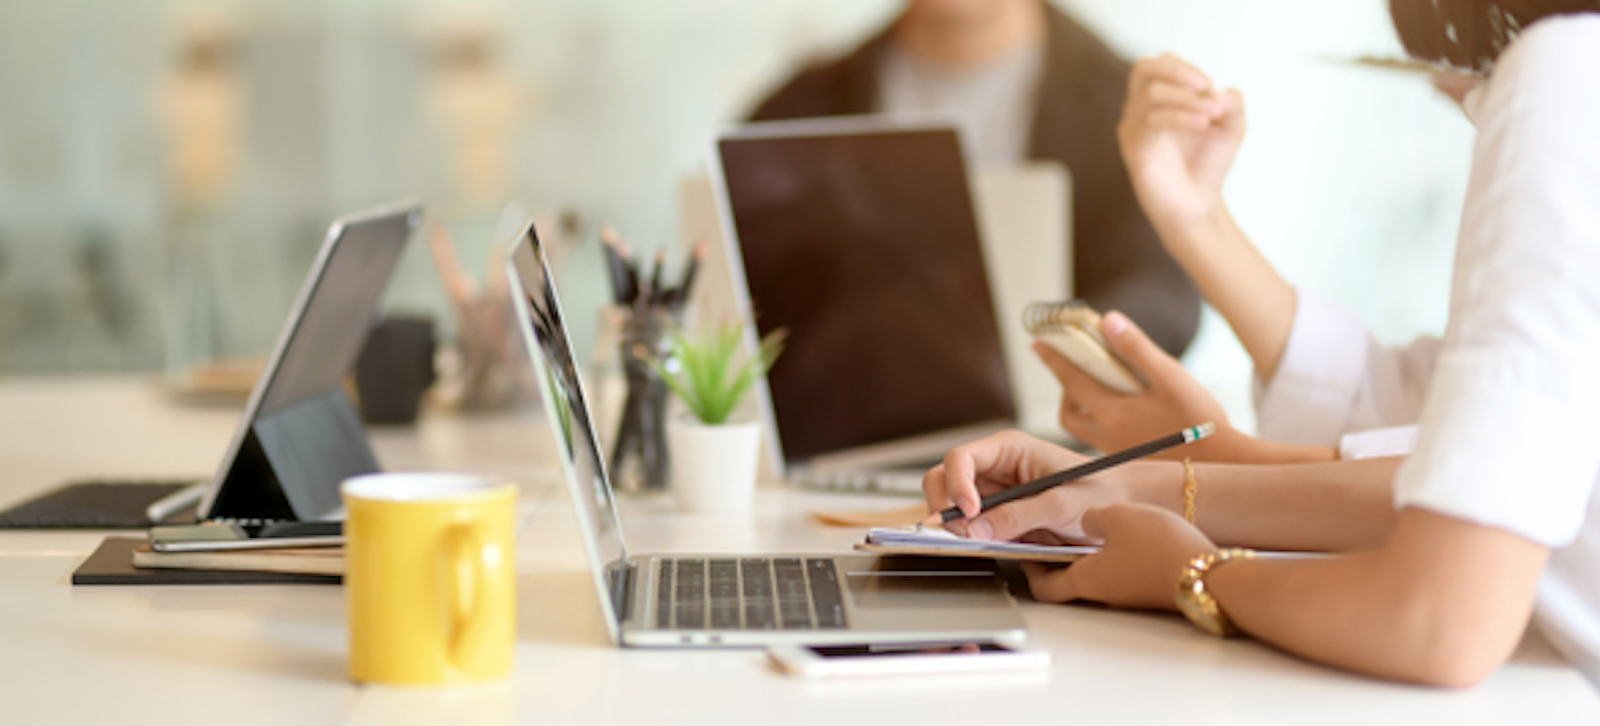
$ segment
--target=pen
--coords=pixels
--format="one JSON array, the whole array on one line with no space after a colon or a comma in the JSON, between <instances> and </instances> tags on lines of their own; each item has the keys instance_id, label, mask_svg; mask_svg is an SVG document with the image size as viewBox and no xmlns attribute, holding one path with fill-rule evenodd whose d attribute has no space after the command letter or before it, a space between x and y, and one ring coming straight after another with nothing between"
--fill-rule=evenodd
<instances>
[{"instance_id":1,"label":"pen","mask_svg":"<svg viewBox=\"0 0 1600 726\"><path fill-rule=\"evenodd\" d=\"M662 288L663 276L666 259L666 252L662 250L657 252L654 265L649 283L649 302L653 305L664 301L664 292Z\"/></svg>"},{"instance_id":2,"label":"pen","mask_svg":"<svg viewBox=\"0 0 1600 726\"><path fill-rule=\"evenodd\" d=\"M185 487L150 504L146 510L146 516L152 524L158 524L180 511L200 503L209 488L209 482L202 481Z\"/></svg>"},{"instance_id":3,"label":"pen","mask_svg":"<svg viewBox=\"0 0 1600 726\"><path fill-rule=\"evenodd\" d=\"M602 245L606 258L608 275L613 291L613 300L615 304L624 305L628 302L623 295L626 282L626 274L624 268L624 264L616 250L612 245L602 240Z\"/></svg>"},{"instance_id":4,"label":"pen","mask_svg":"<svg viewBox=\"0 0 1600 726\"><path fill-rule=\"evenodd\" d=\"M675 306L680 305L687 301L700 265L707 251L707 244L703 240L697 242L692 253L680 282L670 293L670 297L667 302Z\"/></svg>"},{"instance_id":5,"label":"pen","mask_svg":"<svg viewBox=\"0 0 1600 726\"><path fill-rule=\"evenodd\" d=\"M1206 438L1215 432L1215 423L1207 422L1158 439L1093 460L1080 465L982 498L980 511L986 511L994 507L1017 499L1034 495L1064 483L1079 479L1139 458ZM965 516L959 508L953 506L927 518L926 523L947 522Z\"/></svg>"},{"instance_id":6,"label":"pen","mask_svg":"<svg viewBox=\"0 0 1600 726\"><path fill-rule=\"evenodd\" d=\"M613 227L607 225L601 228L602 242L615 252L620 269L617 273L621 279L615 297L620 304L627 305L633 303L639 294L638 283L638 274L632 263L631 250Z\"/></svg>"}]
</instances>

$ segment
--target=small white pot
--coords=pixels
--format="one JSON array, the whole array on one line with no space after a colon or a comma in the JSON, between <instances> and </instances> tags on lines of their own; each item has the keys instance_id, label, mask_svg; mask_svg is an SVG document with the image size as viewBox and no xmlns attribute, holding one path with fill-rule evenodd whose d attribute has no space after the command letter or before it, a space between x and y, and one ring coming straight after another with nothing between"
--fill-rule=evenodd
<instances>
[{"instance_id":1,"label":"small white pot","mask_svg":"<svg viewBox=\"0 0 1600 726\"><path fill-rule=\"evenodd\" d=\"M668 425L667 434L672 474L671 485L681 510L691 513L710 514L747 514L752 510L760 445L760 425L754 422L706 425L693 418L674 418Z\"/></svg>"}]
</instances>

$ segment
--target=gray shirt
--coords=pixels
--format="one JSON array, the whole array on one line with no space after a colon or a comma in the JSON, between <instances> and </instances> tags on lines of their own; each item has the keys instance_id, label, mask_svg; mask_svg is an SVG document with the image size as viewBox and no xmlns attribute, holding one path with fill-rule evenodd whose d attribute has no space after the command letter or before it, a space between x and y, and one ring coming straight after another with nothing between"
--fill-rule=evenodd
<instances>
[{"instance_id":1,"label":"gray shirt","mask_svg":"<svg viewBox=\"0 0 1600 726\"><path fill-rule=\"evenodd\" d=\"M879 111L896 116L928 117L933 116L951 119L960 130L967 159L976 166L1014 166L1026 159L1036 95L1043 64L1043 45L1035 42L976 68L952 70L934 66L908 52L897 43L890 43L879 70L881 90Z\"/></svg>"}]
</instances>

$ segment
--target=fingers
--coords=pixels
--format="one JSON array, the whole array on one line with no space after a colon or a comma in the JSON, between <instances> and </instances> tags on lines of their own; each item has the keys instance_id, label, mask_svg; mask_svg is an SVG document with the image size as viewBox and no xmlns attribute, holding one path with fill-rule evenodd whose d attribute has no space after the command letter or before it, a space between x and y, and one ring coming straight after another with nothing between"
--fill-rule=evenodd
<instances>
[{"instance_id":1,"label":"fingers","mask_svg":"<svg viewBox=\"0 0 1600 726\"><path fill-rule=\"evenodd\" d=\"M1153 386L1174 366L1182 365L1158 346L1130 319L1119 311L1110 311L1103 316L1101 322L1101 332L1111 350Z\"/></svg>"},{"instance_id":2,"label":"fingers","mask_svg":"<svg viewBox=\"0 0 1600 726\"><path fill-rule=\"evenodd\" d=\"M1156 57L1139 59L1132 67L1129 87L1141 92L1152 83L1165 82L1200 92L1210 91L1213 85L1210 78L1200 69L1174 54L1168 53Z\"/></svg>"},{"instance_id":3,"label":"fingers","mask_svg":"<svg viewBox=\"0 0 1600 726\"><path fill-rule=\"evenodd\" d=\"M943 508L951 503L960 508L965 517L971 518L981 511L981 494L978 488L978 475L1001 471L1000 479L1013 479L1012 483L1020 483L1027 479L1005 474L1006 470L1014 470L1023 450L1035 441L1020 432L1007 431L956 447L947 453L943 463L924 478L924 491L931 507ZM942 471L942 480L930 482L936 471Z\"/></svg>"},{"instance_id":4,"label":"fingers","mask_svg":"<svg viewBox=\"0 0 1600 726\"><path fill-rule=\"evenodd\" d=\"M985 511L968 523L966 535L973 539L996 541L1008 541L1016 539L1028 532L1058 523L1060 518L1055 498L1042 494L1000 505Z\"/></svg>"},{"instance_id":5,"label":"fingers","mask_svg":"<svg viewBox=\"0 0 1600 726\"><path fill-rule=\"evenodd\" d=\"M1243 126L1243 110L1242 95L1236 90L1221 91L1215 88L1211 79L1193 65L1174 55L1166 54L1158 57L1142 59L1135 63L1130 79L1129 90L1123 117L1125 122L1153 129L1175 129L1201 131L1215 125L1231 129Z\"/></svg>"},{"instance_id":6,"label":"fingers","mask_svg":"<svg viewBox=\"0 0 1600 726\"><path fill-rule=\"evenodd\" d=\"M1034 599L1043 602L1068 602L1079 599L1075 586L1072 571L1077 564L1064 568L1053 568L1037 562L1022 562L1021 566L1028 580L1030 591Z\"/></svg>"},{"instance_id":7,"label":"fingers","mask_svg":"<svg viewBox=\"0 0 1600 726\"><path fill-rule=\"evenodd\" d=\"M935 515L950 505L952 501L946 490L945 467L942 463L933 467L924 475L922 485L929 513Z\"/></svg>"},{"instance_id":8,"label":"fingers","mask_svg":"<svg viewBox=\"0 0 1600 726\"><path fill-rule=\"evenodd\" d=\"M1121 396L1102 385L1080 369L1069 359L1047 343L1035 342L1032 347L1035 352L1050 369L1062 386L1065 396L1091 412L1097 408L1116 404Z\"/></svg>"}]
</instances>

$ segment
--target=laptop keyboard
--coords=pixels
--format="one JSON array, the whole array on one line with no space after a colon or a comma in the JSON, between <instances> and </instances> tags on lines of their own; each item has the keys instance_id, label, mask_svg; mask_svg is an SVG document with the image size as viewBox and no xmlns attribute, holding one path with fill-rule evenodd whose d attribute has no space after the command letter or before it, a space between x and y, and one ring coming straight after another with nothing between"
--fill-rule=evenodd
<instances>
[{"instance_id":1,"label":"laptop keyboard","mask_svg":"<svg viewBox=\"0 0 1600 726\"><path fill-rule=\"evenodd\" d=\"M770 558L712 559L660 559L657 584L657 627L665 629L696 630L793 630L836 629L846 627L841 587L832 559Z\"/></svg>"}]
</instances>

